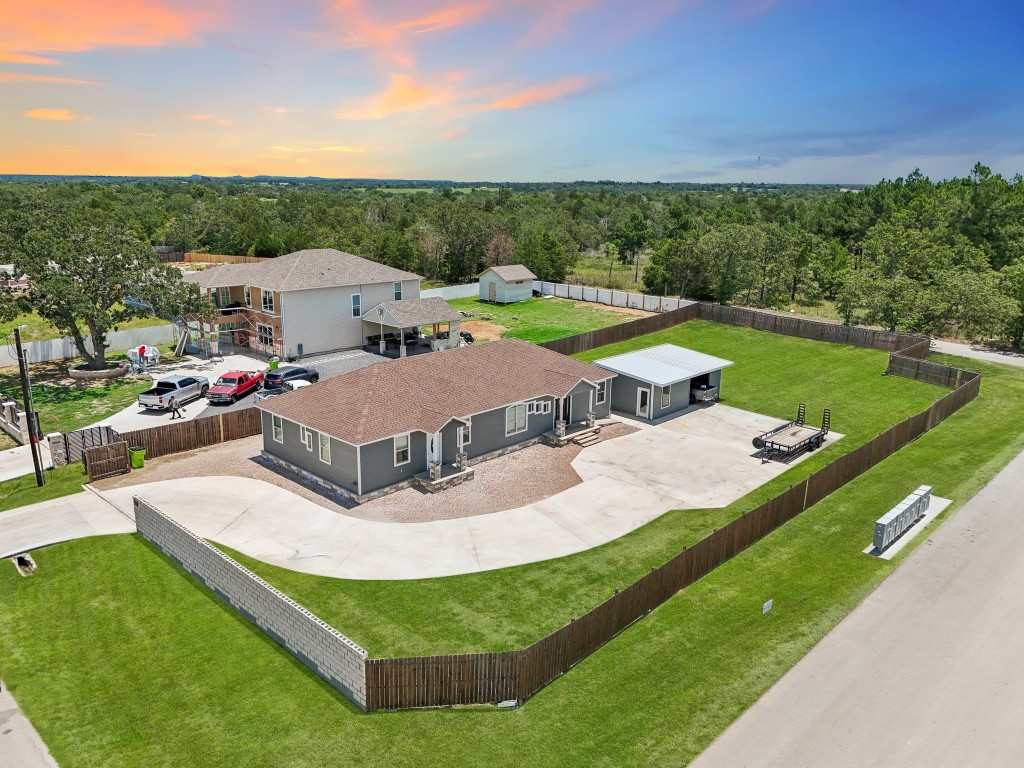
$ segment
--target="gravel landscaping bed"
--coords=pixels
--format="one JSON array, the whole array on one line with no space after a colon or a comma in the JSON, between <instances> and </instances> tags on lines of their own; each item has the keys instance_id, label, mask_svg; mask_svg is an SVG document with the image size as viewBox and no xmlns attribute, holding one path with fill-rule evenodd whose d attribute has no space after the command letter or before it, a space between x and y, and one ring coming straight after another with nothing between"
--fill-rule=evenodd
<instances>
[{"instance_id":1,"label":"gravel landscaping bed","mask_svg":"<svg viewBox=\"0 0 1024 768\"><path fill-rule=\"evenodd\" d=\"M487 514L517 507L541 500L582 482L570 464L583 448L572 443L559 449L541 443L476 465L473 480L432 495L410 488L364 504L349 507L327 497L310 487L266 465L260 457L262 436L254 436L190 452L148 460L144 469L98 481L93 485L102 490L165 480L201 476L227 475L259 479L276 485L334 511L363 519L390 522L423 522ZM604 440L635 432L636 428L625 423L614 422L603 427L600 436Z\"/></svg>"}]
</instances>

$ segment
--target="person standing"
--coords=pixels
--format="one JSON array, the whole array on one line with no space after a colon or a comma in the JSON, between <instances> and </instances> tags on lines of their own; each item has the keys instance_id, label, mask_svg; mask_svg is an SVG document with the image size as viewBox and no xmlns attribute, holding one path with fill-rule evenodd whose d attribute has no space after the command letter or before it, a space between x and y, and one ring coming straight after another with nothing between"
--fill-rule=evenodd
<instances>
[{"instance_id":1,"label":"person standing","mask_svg":"<svg viewBox=\"0 0 1024 768\"><path fill-rule=\"evenodd\" d=\"M172 395L172 396L168 403L168 407L171 411L171 420L177 419L184 419L178 398Z\"/></svg>"}]
</instances>

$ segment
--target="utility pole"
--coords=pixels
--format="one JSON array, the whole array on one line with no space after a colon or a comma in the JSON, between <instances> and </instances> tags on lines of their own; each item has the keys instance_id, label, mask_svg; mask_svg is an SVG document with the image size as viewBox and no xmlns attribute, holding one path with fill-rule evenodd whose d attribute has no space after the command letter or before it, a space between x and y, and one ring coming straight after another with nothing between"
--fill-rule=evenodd
<instances>
[{"instance_id":1,"label":"utility pole","mask_svg":"<svg viewBox=\"0 0 1024 768\"><path fill-rule=\"evenodd\" d=\"M46 483L42 465L42 459L38 442L38 424L32 399L32 395L27 362L21 339L20 327L15 327L14 332L16 350L18 359L23 398L28 424L30 446L37 483L40 488Z\"/></svg>"}]
</instances>

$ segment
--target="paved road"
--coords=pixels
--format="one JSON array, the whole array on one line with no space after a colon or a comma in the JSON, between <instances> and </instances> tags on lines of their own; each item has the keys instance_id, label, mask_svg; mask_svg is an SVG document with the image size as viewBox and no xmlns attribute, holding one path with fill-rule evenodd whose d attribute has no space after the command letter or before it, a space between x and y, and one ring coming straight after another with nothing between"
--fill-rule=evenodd
<instances>
[{"instance_id":1,"label":"paved road","mask_svg":"<svg viewBox=\"0 0 1024 768\"><path fill-rule=\"evenodd\" d=\"M693 763L697 768L784 766L900 766L904 768L944 766L1020 766L1024 762L1024 568L1024 460L1022 453L934 534L916 552Z\"/></svg>"},{"instance_id":2,"label":"paved road","mask_svg":"<svg viewBox=\"0 0 1024 768\"><path fill-rule=\"evenodd\" d=\"M1024 354L1010 351L1002 352L992 350L986 347L939 340L935 340L933 344L936 350L943 353L1008 365L1024 367Z\"/></svg>"}]
</instances>

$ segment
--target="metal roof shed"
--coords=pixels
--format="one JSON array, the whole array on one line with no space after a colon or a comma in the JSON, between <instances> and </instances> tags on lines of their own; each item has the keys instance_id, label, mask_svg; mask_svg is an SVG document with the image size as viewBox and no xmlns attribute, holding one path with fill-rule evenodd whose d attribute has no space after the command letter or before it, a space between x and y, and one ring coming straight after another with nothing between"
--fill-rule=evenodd
<instances>
[{"instance_id":1,"label":"metal roof shed","mask_svg":"<svg viewBox=\"0 0 1024 768\"><path fill-rule=\"evenodd\" d=\"M647 419L656 419L684 409L699 400L714 400L718 398L722 370L734 362L672 344L665 344L594 361L596 365L619 374L614 383L612 395L612 409Z\"/></svg>"}]
</instances>

